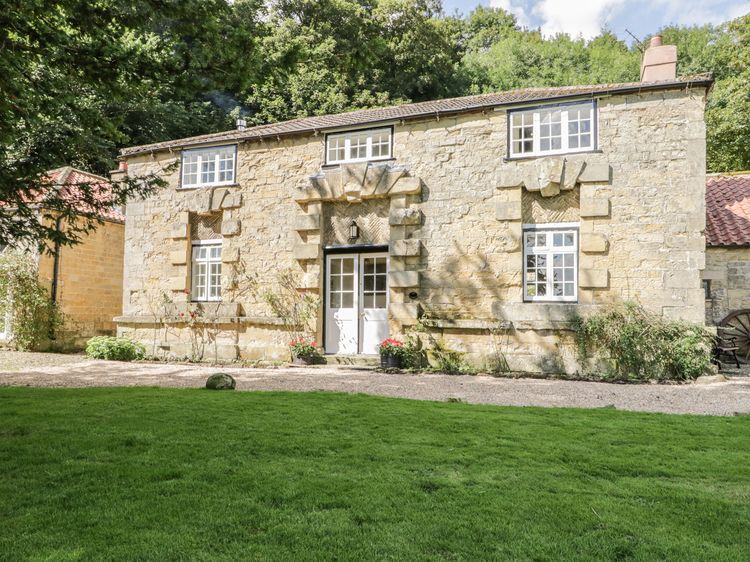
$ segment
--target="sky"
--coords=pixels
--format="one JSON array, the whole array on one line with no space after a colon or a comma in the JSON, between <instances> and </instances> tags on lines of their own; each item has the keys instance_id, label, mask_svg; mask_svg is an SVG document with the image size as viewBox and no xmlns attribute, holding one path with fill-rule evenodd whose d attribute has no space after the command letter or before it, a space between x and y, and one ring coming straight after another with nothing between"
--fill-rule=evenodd
<instances>
[{"instance_id":1,"label":"sky","mask_svg":"<svg viewBox=\"0 0 750 562\"><path fill-rule=\"evenodd\" d=\"M709 23L719 24L750 12L750 0L443 0L445 12L451 14L457 10L466 15L479 4L503 8L513 13L521 25L530 28L540 28L546 36L564 31L574 37L582 36L585 40L596 36L604 25L622 39L630 41L626 29L641 39L669 24L690 25Z\"/></svg>"}]
</instances>

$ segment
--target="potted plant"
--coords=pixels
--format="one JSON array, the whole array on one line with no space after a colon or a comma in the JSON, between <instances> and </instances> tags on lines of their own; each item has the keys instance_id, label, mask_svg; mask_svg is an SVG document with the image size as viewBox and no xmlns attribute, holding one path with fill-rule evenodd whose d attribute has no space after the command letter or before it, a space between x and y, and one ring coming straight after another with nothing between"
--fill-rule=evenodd
<instances>
[{"instance_id":1,"label":"potted plant","mask_svg":"<svg viewBox=\"0 0 750 562\"><path fill-rule=\"evenodd\" d=\"M294 364L310 365L314 363L318 354L316 341L307 341L303 336L290 341L290 346Z\"/></svg>"},{"instance_id":2,"label":"potted plant","mask_svg":"<svg viewBox=\"0 0 750 562\"><path fill-rule=\"evenodd\" d=\"M403 344L401 341L391 338L387 338L378 345L378 349L380 356L381 368L400 368L401 364L401 358L403 354Z\"/></svg>"}]
</instances>

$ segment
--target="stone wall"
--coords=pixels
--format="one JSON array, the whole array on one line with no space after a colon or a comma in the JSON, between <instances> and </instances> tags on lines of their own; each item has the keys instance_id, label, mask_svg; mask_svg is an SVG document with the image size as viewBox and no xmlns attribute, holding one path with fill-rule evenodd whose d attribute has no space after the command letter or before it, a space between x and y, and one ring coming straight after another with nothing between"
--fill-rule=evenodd
<instances>
[{"instance_id":1,"label":"stone wall","mask_svg":"<svg viewBox=\"0 0 750 562\"><path fill-rule=\"evenodd\" d=\"M704 91L699 89L606 97L599 100L599 150L584 154L506 161L507 112L488 111L395 124L393 161L369 165L323 167L324 135L240 143L238 185L231 188L178 190L178 170L172 165L180 154L165 152L128 158L130 176L161 170L171 186L151 198L128 205L124 315L118 326L146 341L151 335L142 322L161 319L164 301L187 304L189 213L223 212L225 296L231 295L248 330L238 330L225 355L283 358L288 354L279 324L261 297L246 288L235 270L250 270L259 285L273 287L280 272L290 267L299 277L299 288L322 296L322 245L342 242L342 228L353 218L361 220L367 234L357 243L388 241L391 250L389 319L393 335L411 328L418 320L477 362L497 350L506 354L513 370L575 370L570 318L602 303L630 299L669 317L702 322L705 308L699 276L705 260L704 220L705 160ZM580 222L580 285L578 305L523 303L521 230L524 222ZM163 351L185 339L184 334L165 335Z\"/></svg>"},{"instance_id":2,"label":"stone wall","mask_svg":"<svg viewBox=\"0 0 750 562\"><path fill-rule=\"evenodd\" d=\"M115 222L104 222L86 236L80 244L73 246L63 246L59 251L57 300L65 319L63 333L58 337L59 343L78 348L82 347L89 338L96 335L113 335L117 332L114 318L120 315L122 310L123 266L123 256L125 225ZM48 254L41 254L39 261L39 273L41 281L48 287L52 286L54 258Z\"/></svg>"},{"instance_id":3,"label":"stone wall","mask_svg":"<svg viewBox=\"0 0 750 562\"><path fill-rule=\"evenodd\" d=\"M706 251L706 267L702 278L710 281L710 299L706 299L706 324L717 324L732 311L743 309L750 309L750 247L709 247Z\"/></svg>"}]
</instances>

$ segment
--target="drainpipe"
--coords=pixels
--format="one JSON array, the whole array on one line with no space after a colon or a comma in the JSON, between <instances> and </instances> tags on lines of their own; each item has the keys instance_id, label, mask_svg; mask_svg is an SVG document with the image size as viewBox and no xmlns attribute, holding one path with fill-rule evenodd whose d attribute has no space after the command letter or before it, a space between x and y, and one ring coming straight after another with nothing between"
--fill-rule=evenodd
<instances>
[{"instance_id":1,"label":"drainpipe","mask_svg":"<svg viewBox=\"0 0 750 562\"><path fill-rule=\"evenodd\" d=\"M57 302L58 283L59 275L60 254L61 246L59 240L56 240L54 248L53 265L53 274L51 288L51 302L56 305ZM58 233L60 230L62 217L57 217L55 224L55 228Z\"/></svg>"}]
</instances>

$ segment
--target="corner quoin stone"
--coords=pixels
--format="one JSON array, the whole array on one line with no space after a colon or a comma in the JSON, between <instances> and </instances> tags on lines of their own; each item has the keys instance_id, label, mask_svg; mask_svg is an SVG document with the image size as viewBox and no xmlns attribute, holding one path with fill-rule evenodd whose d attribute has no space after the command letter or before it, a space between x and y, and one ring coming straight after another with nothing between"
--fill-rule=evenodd
<instances>
[{"instance_id":1,"label":"corner quoin stone","mask_svg":"<svg viewBox=\"0 0 750 562\"><path fill-rule=\"evenodd\" d=\"M609 198L592 198L588 199L582 199L580 203L580 216L584 218L597 217L607 217L610 212L610 203Z\"/></svg>"},{"instance_id":2,"label":"corner quoin stone","mask_svg":"<svg viewBox=\"0 0 750 562\"><path fill-rule=\"evenodd\" d=\"M496 219L500 221L514 221L522 219L522 206L520 201L513 201L511 202L504 202L496 204Z\"/></svg>"},{"instance_id":3,"label":"corner quoin stone","mask_svg":"<svg viewBox=\"0 0 750 562\"><path fill-rule=\"evenodd\" d=\"M608 247L608 240L605 235L596 233L583 233L581 236L581 244L580 248L583 253L602 253L607 251Z\"/></svg>"},{"instance_id":4,"label":"corner quoin stone","mask_svg":"<svg viewBox=\"0 0 750 562\"><path fill-rule=\"evenodd\" d=\"M298 260L314 260L318 259L320 251L319 245L310 243L306 244L295 244L293 251L294 258Z\"/></svg>"},{"instance_id":5,"label":"corner quoin stone","mask_svg":"<svg viewBox=\"0 0 750 562\"><path fill-rule=\"evenodd\" d=\"M241 228L240 221L236 220L232 220L228 221L222 221L221 232L222 236L234 236L239 234Z\"/></svg>"},{"instance_id":6,"label":"corner quoin stone","mask_svg":"<svg viewBox=\"0 0 750 562\"><path fill-rule=\"evenodd\" d=\"M295 230L300 231L308 231L319 230L321 227L321 214L310 214L308 215L298 215L295 220Z\"/></svg>"},{"instance_id":7,"label":"corner quoin stone","mask_svg":"<svg viewBox=\"0 0 750 562\"><path fill-rule=\"evenodd\" d=\"M396 240L391 242L390 255L396 257L408 257L419 256L421 252L421 242L417 239L405 239L401 240Z\"/></svg>"},{"instance_id":8,"label":"corner quoin stone","mask_svg":"<svg viewBox=\"0 0 750 562\"><path fill-rule=\"evenodd\" d=\"M389 303L389 315L391 319L399 322L405 325L412 325L417 323L419 312L419 305L408 303Z\"/></svg>"},{"instance_id":9,"label":"corner quoin stone","mask_svg":"<svg viewBox=\"0 0 750 562\"><path fill-rule=\"evenodd\" d=\"M579 273L579 286L582 288L606 288L608 285L608 270L604 269L581 269Z\"/></svg>"},{"instance_id":10,"label":"corner quoin stone","mask_svg":"<svg viewBox=\"0 0 750 562\"><path fill-rule=\"evenodd\" d=\"M189 233L189 224L185 223L177 224L172 227L170 235L171 239L184 239L188 237Z\"/></svg>"},{"instance_id":11,"label":"corner quoin stone","mask_svg":"<svg viewBox=\"0 0 750 562\"><path fill-rule=\"evenodd\" d=\"M421 224L421 213L418 209L408 208L396 209L391 212L389 216L389 225L396 226L417 225Z\"/></svg>"},{"instance_id":12,"label":"corner quoin stone","mask_svg":"<svg viewBox=\"0 0 750 562\"><path fill-rule=\"evenodd\" d=\"M389 286L393 288L408 288L417 287L419 284L419 273L415 271L392 271L388 274L389 280Z\"/></svg>"}]
</instances>

